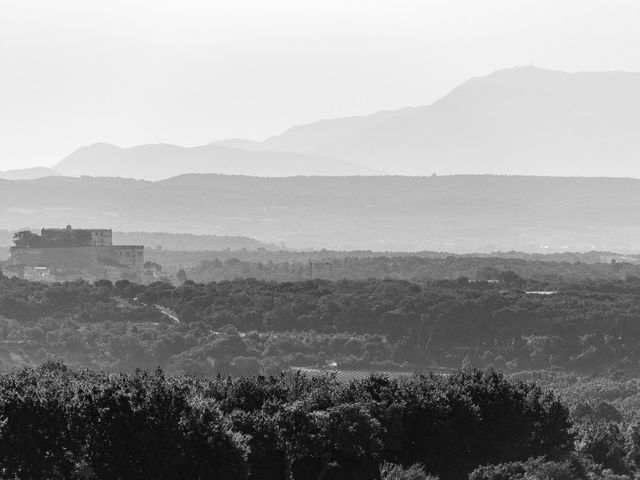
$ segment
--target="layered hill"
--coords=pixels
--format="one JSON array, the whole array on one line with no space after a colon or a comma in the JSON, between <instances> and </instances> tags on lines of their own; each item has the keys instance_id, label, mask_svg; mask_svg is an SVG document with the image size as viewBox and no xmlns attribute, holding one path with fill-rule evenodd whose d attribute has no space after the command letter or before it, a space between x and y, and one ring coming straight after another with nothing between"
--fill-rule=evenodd
<instances>
[{"instance_id":1,"label":"layered hill","mask_svg":"<svg viewBox=\"0 0 640 480\"><path fill-rule=\"evenodd\" d=\"M268 243L284 243L291 248L350 250L357 249L414 251L489 252L498 250L549 251L582 251L593 250L631 252L640 250L640 179L487 176L385 177L307 177L269 178L211 175L186 175L156 182L108 178L84 178L52 177L29 181L0 181L0 228L15 229L30 225L72 225L76 227L110 227L118 231L140 231L244 236Z\"/></svg>"},{"instance_id":2,"label":"layered hill","mask_svg":"<svg viewBox=\"0 0 640 480\"><path fill-rule=\"evenodd\" d=\"M42 167L32 167L34 168L16 169L12 170L0 171L0 179L14 180L18 180L35 179L50 176L56 176L60 174L53 169Z\"/></svg>"},{"instance_id":3,"label":"layered hill","mask_svg":"<svg viewBox=\"0 0 640 480\"><path fill-rule=\"evenodd\" d=\"M155 180L163 179L186 173L246 174L266 177L279 176L314 175L362 175L377 174L374 170L360 166L352 162L314 154L270 151L247 151L236 148L214 145L208 145L188 148L165 144L143 145L130 148L122 148L109 144L102 143L80 148L54 166L54 170L66 176L80 176L84 175Z\"/></svg>"}]
</instances>

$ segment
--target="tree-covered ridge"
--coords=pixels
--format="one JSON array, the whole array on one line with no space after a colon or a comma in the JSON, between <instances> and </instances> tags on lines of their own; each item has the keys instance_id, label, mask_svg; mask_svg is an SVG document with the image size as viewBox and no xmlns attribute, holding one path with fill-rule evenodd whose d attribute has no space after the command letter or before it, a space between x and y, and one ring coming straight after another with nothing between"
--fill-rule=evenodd
<instances>
[{"instance_id":1,"label":"tree-covered ridge","mask_svg":"<svg viewBox=\"0 0 640 480\"><path fill-rule=\"evenodd\" d=\"M419 370L440 367L458 368L462 365L493 366L510 370L557 367L586 372L614 369L637 373L640 360L640 279L565 284L552 295L536 293L546 285L509 275L504 283L470 282L465 279L420 283L388 280L348 281L331 282L322 280L282 283L247 280L202 284L187 282L179 287L164 283L140 285L121 280L114 285L105 281L90 285L82 282L48 285L4 278L0 282L0 337L3 341L0 358L5 366L32 365L48 359L62 359L74 365L127 371L139 366L201 373L268 374L294 366L322 366L333 362L342 369ZM160 312L155 305L174 313L180 324Z\"/></svg>"},{"instance_id":2,"label":"tree-covered ridge","mask_svg":"<svg viewBox=\"0 0 640 480\"><path fill-rule=\"evenodd\" d=\"M554 395L530 383L513 382L494 372L465 371L446 377L420 376L394 381L379 376L343 385L329 377L313 379L298 375L244 378L167 377L140 371L132 375L111 375L86 371L72 371L60 364L48 364L37 369L0 374L0 468L6 478L115 478L262 479L341 479L368 480L380 478L380 466L387 462L407 466L417 464L442 479L461 479L481 465L524 460L541 456L560 461L572 452L573 442L568 411Z\"/></svg>"}]
</instances>

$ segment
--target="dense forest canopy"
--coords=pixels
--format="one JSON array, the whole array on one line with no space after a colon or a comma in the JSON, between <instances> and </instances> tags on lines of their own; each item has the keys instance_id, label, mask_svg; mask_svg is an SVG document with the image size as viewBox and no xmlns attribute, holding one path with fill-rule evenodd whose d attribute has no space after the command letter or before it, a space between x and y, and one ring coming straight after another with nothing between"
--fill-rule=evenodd
<instances>
[{"instance_id":1,"label":"dense forest canopy","mask_svg":"<svg viewBox=\"0 0 640 480\"><path fill-rule=\"evenodd\" d=\"M0 374L0 463L4 478L126 479L171 478L242 480L498 480L525 478L577 480L591 479L626 480L636 478L640 465L640 418L622 414L610 403L566 405L554 394L530 382L512 380L492 370L483 372L469 369L444 376L416 375L393 381L381 375L341 384L331 375L313 378L294 373L269 377L222 377L166 376L161 372L137 371L131 375L98 373L88 370L72 370L54 361L41 367Z\"/></svg>"},{"instance_id":2,"label":"dense forest canopy","mask_svg":"<svg viewBox=\"0 0 640 480\"><path fill-rule=\"evenodd\" d=\"M486 277L412 281L393 279L275 281L247 279L202 283L187 280L178 286L160 281L146 286L125 281L76 282L45 284L0 276L0 368L0 420L0 463L7 478L189 478L329 480L431 480L500 480L512 478L628 480L640 471L640 381L640 276L619 277L634 266L626 263L542 264L517 259L499 260L523 268L519 272L568 268L569 274L525 278L490 259L441 258L427 260L451 273L471 265ZM342 372L390 371L396 380L380 376L345 382ZM441 375L411 375L415 371L449 372ZM139 372L161 366L168 374ZM346 259L345 264L362 268L363 263ZM61 363L95 370L71 370ZM484 374L472 367L490 368ZM402 258L393 260L408 269Z\"/></svg>"},{"instance_id":3,"label":"dense forest canopy","mask_svg":"<svg viewBox=\"0 0 640 480\"><path fill-rule=\"evenodd\" d=\"M74 365L121 370L160 366L175 372L265 374L296 366L322 366L333 363L344 369L420 370L440 367L457 368L463 365L494 366L512 371L555 367L584 372L612 369L636 373L640 367L640 279L636 277L615 281L589 281L549 285L505 272L500 282L470 281L465 278L417 283L398 280L320 280L278 283L251 279L197 284L189 280L180 286L159 282L145 286L124 281L100 281L93 285L81 282L48 285L6 278L0 279L0 335L4 342L0 357L5 367L34 364L44 360L60 358Z\"/></svg>"},{"instance_id":4,"label":"dense forest canopy","mask_svg":"<svg viewBox=\"0 0 640 480\"><path fill-rule=\"evenodd\" d=\"M0 374L0 417L5 419L0 435L0 462L5 477L16 478L120 478L261 479L336 479L371 480L379 477L381 463L386 462L407 466L418 463L443 480L460 480L479 466L543 456L561 462L573 449L569 410L554 396L531 383L513 382L494 372L467 371L444 377L416 376L399 381L376 377L341 385L330 377L311 379L298 375L233 379L225 378L166 377L161 374L108 375L84 371L70 371L61 364L49 364L37 369Z\"/></svg>"}]
</instances>

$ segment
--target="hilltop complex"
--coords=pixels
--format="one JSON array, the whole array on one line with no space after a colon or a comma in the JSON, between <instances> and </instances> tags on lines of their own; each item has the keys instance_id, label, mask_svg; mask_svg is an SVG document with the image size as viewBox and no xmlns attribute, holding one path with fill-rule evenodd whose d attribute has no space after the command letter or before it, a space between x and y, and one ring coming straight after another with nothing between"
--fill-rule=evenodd
<instances>
[{"instance_id":1,"label":"hilltop complex","mask_svg":"<svg viewBox=\"0 0 640 480\"><path fill-rule=\"evenodd\" d=\"M15 276L29 280L51 282L82 279L90 282L102 279L115 281L123 279L136 280L142 275L144 262L144 247L136 245L112 245L112 229L76 229L69 226L63 229L42 229L40 235L27 231L22 231L15 234L10 257L3 266L2 271L5 276Z\"/></svg>"}]
</instances>

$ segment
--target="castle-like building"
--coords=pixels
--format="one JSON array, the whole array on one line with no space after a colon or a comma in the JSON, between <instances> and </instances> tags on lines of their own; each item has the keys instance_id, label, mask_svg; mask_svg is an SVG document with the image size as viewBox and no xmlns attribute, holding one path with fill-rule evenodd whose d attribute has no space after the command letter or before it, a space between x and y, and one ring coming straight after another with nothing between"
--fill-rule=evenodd
<instances>
[{"instance_id":1,"label":"castle-like building","mask_svg":"<svg viewBox=\"0 0 640 480\"><path fill-rule=\"evenodd\" d=\"M42 228L40 235L27 231L16 233L14 237L15 246L11 247L11 255L3 267L3 273L8 276L17 276L24 279L49 282L78 280L95 281L101 279L116 281L122 279L137 280L142 275L144 262L144 247L136 245L113 245L112 229L75 229L68 226L62 229Z\"/></svg>"},{"instance_id":2,"label":"castle-like building","mask_svg":"<svg viewBox=\"0 0 640 480\"><path fill-rule=\"evenodd\" d=\"M112 239L113 237L111 229L73 229L69 224L65 229L48 228L42 228L40 237L45 241L53 243L62 243L71 238L77 237L84 240L82 246L93 246L97 247L108 246L113 246Z\"/></svg>"}]
</instances>

